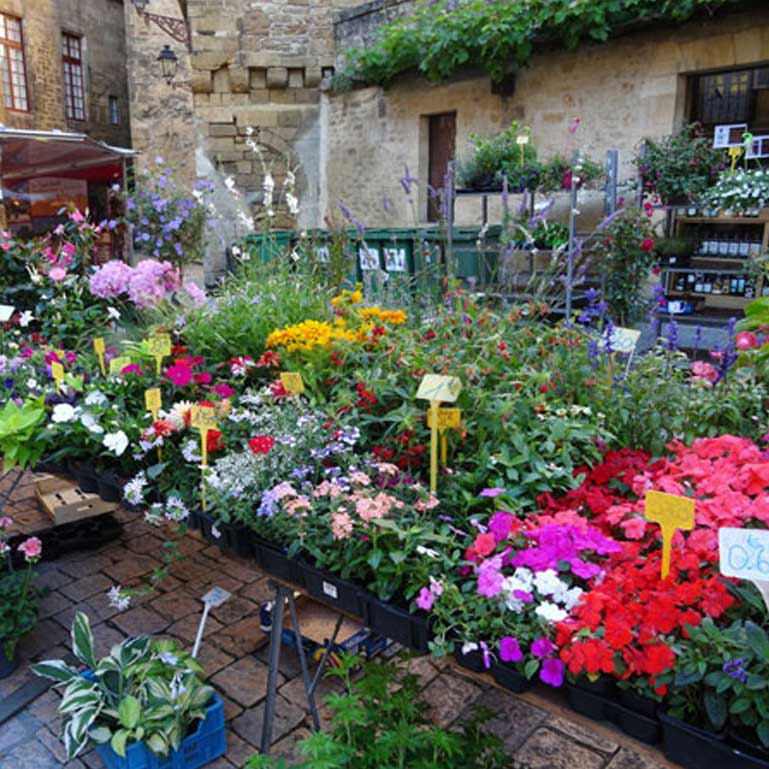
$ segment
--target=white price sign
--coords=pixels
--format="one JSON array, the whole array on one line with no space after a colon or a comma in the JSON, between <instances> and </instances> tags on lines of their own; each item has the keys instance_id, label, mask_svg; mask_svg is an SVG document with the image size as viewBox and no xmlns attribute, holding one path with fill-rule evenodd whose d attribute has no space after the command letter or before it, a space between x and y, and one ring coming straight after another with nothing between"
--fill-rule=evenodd
<instances>
[{"instance_id":1,"label":"white price sign","mask_svg":"<svg viewBox=\"0 0 769 769\"><path fill-rule=\"evenodd\" d=\"M723 575L754 581L759 580L769 580L769 530L764 530L733 528L720 528L719 535L720 570Z\"/></svg>"}]
</instances>

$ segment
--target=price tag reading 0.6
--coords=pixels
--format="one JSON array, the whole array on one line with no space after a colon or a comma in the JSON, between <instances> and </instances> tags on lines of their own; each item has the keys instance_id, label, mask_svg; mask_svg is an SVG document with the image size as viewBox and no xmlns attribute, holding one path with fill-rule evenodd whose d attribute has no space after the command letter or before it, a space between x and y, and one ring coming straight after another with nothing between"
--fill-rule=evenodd
<instances>
[{"instance_id":1,"label":"price tag reading 0.6","mask_svg":"<svg viewBox=\"0 0 769 769\"><path fill-rule=\"evenodd\" d=\"M719 533L720 570L723 575L751 580L769 580L769 530L764 530L729 528L720 528Z\"/></svg>"}]
</instances>

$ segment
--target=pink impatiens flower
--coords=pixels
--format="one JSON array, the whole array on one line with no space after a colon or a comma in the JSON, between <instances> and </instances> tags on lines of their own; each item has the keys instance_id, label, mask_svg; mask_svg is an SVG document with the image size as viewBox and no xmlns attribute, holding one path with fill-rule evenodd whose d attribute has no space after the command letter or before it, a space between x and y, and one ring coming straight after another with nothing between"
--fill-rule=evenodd
<instances>
[{"instance_id":1,"label":"pink impatiens flower","mask_svg":"<svg viewBox=\"0 0 769 769\"><path fill-rule=\"evenodd\" d=\"M419 609L426 611L430 611L432 608L434 603L435 597L430 589L426 587L422 587L416 599L416 604Z\"/></svg>"}]
</instances>

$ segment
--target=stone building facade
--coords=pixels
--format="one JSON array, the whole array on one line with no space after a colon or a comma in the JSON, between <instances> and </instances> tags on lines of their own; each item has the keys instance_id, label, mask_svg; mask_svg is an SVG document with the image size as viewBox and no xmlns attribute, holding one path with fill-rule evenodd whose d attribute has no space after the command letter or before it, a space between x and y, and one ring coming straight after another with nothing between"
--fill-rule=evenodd
<instances>
[{"instance_id":1,"label":"stone building facade","mask_svg":"<svg viewBox=\"0 0 769 769\"><path fill-rule=\"evenodd\" d=\"M516 120L531 127L532 139L545 159L557 153L570 154L576 146L595 160L604 160L608 148L619 150L621 178L635 177L633 159L643 138L665 136L696 115L692 112L693 88L699 75L769 66L769 8L757 4L748 11L724 15L714 19L697 19L681 25L640 30L603 44L584 45L573 51L550 49L535 54L529 66L518 73L511 95L495 93L489 78L470 71L441 85L413 76L404 76L387 88L369 87L338 94L323 94L323 166L321 183L324 210L331 211L337 200L345 200L359 219L372 226L401 226L425 217L427 205L422 184L420 199L404 195L399 182L405 167L424 183L428 174L430 116L455 112L456 128L455 151L460 160L468 151L470 133L494 134ZM376 1L339 15L336 27L337 50L369 40L383 19L408 11L410 4ZM465 199L458 201L457 223L478 224L479 200ZM769 89L755 95L766 111ZM577 116L581 125L573 137L568 129ZM491 200L492 220L500 215Z\"/></svg>"},{"instance_id":2,"label":"stone building facade","mask_svg":"<svg viewBox=\"0 0 769 769\"><path fill-rule=\"evenodd\" d=\"M10 40L10 47L23 51L24 84L19 86L19 70L15 71L17 92L15 103L9 104L7 84L0 79L0 123L17 128L82 132L96 139L120 146L130 146L129 108L125 61L125 36L122 0L0 0L0 14L20 22L21 41ZM79 57L83 84L82 104L73 105L68 116L66 107L67 89L65 85L63 46L63 34L80 42L72 63ZM26 99L22 99L22 91L26 91Z\"/></svg>"}]
</instances>

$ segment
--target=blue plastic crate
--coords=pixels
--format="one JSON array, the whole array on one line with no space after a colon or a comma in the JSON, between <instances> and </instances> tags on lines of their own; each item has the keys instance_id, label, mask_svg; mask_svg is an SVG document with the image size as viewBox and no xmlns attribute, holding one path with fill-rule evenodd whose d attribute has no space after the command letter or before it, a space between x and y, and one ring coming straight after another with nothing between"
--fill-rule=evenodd
<instances>
[{"instance_id":1,"label":"blue plastic crate","mask_svg":"<svg viewBox=\"0 0 769 769\"><path fill-rule=\"evenodd\" d=\"M198 769L226 753L226 736L223 703L218 694L214 694L213 702L207 710L206 718L198 723L197 730L183 740L178 751L171 752L164 757L154 754L142 743L134 743L127 748L125 757L119 757L108 743L96 746L96 751L108 769Z\"/></svg>"}]
</instances>

